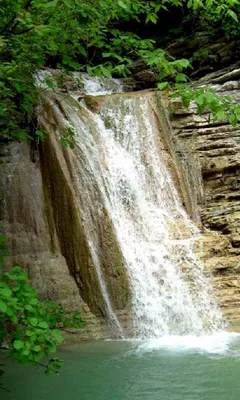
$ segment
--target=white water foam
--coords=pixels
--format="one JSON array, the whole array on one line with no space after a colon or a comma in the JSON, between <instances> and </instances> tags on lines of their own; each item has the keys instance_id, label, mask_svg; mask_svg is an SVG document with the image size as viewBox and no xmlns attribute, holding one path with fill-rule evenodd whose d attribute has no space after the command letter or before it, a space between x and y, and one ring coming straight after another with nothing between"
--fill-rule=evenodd
<instances>
[{"instance_id":1,"label":"white water foam","mask_svg":"<svg viewBox=\"0 0 240 400\"><path fill-rule=\"evenodd\" d=\"M223 331L222 332L218 332L212 335L208 335L196 336L192 335L180 336L177 335L173 336L164 336L160 338L142 342L143 343L136 343L136 347L135 351L140 354L165 350L176 353L177 352L195 352L224 355L230 352L233 345L238 343L238 348L237 352L240 356L240 351L239 347L240 341L240 334L236 333L231 333Z\"/></svg>"},{"instance_id":2,"label":"white water foam","mask_svg":"<svg viewBox=\"0 0 240 400\"><path fill-rule=\"evenodd\" d=\"M112 79L105 77L90 76L86 73L82 72L72 72L70 76L70 80L72 78L76 85L76 91L78 86L82 93L78 94L78 98L82 94L96 96L123 92L123 85L119 79ZM47 69L39 71L35 74L35 80L37 85L43 89L49 89L49 87L53 87L56 91L58 88L57 78L59 70L53 75L53 70Z\"/></svg>"},{"instance_id":3,"label":"white water foam","mask_svg":"<svg viewBox=\"0 0 240 400\"><path fill-rule=\"evenodd\" d=\"M96 96L109 94L122 92L123 90L122 84L120 80L116 79L112 79L104 77L91 76L86 73L73 72L73 76L76 82L78 82L78 83L85 94L90 95Z\"/></svg>"}]
</instances>

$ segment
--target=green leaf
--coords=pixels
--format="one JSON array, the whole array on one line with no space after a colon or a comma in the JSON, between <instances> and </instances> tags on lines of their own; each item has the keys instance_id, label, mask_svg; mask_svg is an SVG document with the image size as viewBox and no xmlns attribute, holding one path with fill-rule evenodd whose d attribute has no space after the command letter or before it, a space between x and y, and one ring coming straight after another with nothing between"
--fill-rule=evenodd
<instances>
[{"instance_id":1,"label":"green leaf","mask_svg":"<svg viewBox=\"0 0 240 400\"><path fill-rule=\"evenodd\" d=\"M15 274L16 274L20 273L23 274L23 272L22 272L20 267L19 266L15 266L12 268L12 272Z\"/></svg>"},{"instance_id":2,"label":"green leaf","mask_svg":"<svg viewBox=\"0 0 240 400\"><path fill-rule=\"evenodd\" d=\"M57 342L60 343L64 342L63 341L63 338L60 332L60 331L55 329L55 330L52 331L52 334Z\"/></svg>"},{"instance_id":3,"label":"green leaf","mask_svg":"<svg viewBox=\"0 0 240 400\"><path fill-rule=\"evenodd\" d=\"M190 95L186 94L183 94L182 97L182 101L183 105L185 108L189 108L192 98L193 97L189 94Z\"/></svg>"},{"instance_id":4,"label":"green leaf","mask_svg":"<svg viewBox=\"0 0 240 400\"><path fill-rule=\"evenodd\" d=\"M22 130L19 129L19 130L13 132L13 136L16 138L18 138L22 140L27 140L29 137L28 133L26 132L28 131Z\"/></svg>"},{"instance_id":5,"label":"green leaf","mask_svg":"<svg viewBox=\"0 0 240 400\"><path fill-rule=\"evenodd\" d=\"M49 341L48 339L47 344L50 352L56 352L56 345L53 341Z\"/></svg>"},{"instance_id":6,"label":"green leaf","mask_svg":"<svg viewBox=\"0 0 240 400\"><path fill-rule=\"evenodd\" d=\"M46 138L48 134L48 133L44 131L36 130L35 133L39 138L41 142L42 141L43 142Z\"/></svg>"},{"instance_id":7,"label":"green leaf","mask_svg":"<svg viewBox=\"0 0 240 400\"><path fill-rule=\"evenodd\" d=\"M227 15L231 17L234 21L238 23L238 18L237 14L233 11L229 9L227 12Z\"/></svg>"},{"instance_id":8,"label":"green leaf","mask_svg":"<svg viewBox=\"0 0 240 400\"><path fill-rule=\"evenodd\" d=\"M204 101L204 95L200 95L196 97L195 100L196 104L200 106L203 105Z\"/></svg>"},{"instance_id":9,"label":"green leaf","mask_svg":"<svg viewBox=\"0 0 240 400\"><path fill-rule=\"evenodd\" d=\"M26 335L30 337L31 336L35 334L35 332L31 330L26 330Z\"/></svg>"},{"instance_id":10,"label":"green leaf","mask_svg":"<svg viewBox=\"0 0 240 400\"><path fill-rule=\"evenodd\" d=\"M110 71L102 65L100 65L100 68L103 74L104 75L108 78L111 78L112 76Z\"/></svg>"},{"instance_id":11,"label":"green leaf","mask_svg":"<svg viewBox=\"0 0 240 400\"><path fill-rule=\"evenodd\" d=\"M37 345L33 347L33 351L38 352L40 352L42 350L41 346Z\"/></svg>"},{"instance_id":12,"label":"green leaf","mask_svg":"<svg viewBox=\"0 0 240 400\"><path fill-rule=\"evenodd\" d=\"M30 320L30 324L33 326L37 326L38 324L38 319L36 318L31 318Z\"/></svg>"},{"instance_id":13,"label":"green leaf","mask_svg":"<svg viewBox=\"0 0 240 400\"><path fill-rule=\"evenodd\" d=\"M160 82L162 83L158 83L157 88L160 90L164 90L168 88L169 88L169 83L167 82Z\"/></svg>"},{"instance_id":14,"label":"green leaf","mask_svg":"<svg viewBox=\"0 0 240 400\"><path fill-rule=\"evenodd\" d=\"M39 304L39 299L35 298L32 298L29 303L31 305L35 305Z\"/></svg>"},{"instance_id":15,"label":"green leaf","mask_svg":"<svg viewBox=\"0 0 240 400\"><path fill-rule=\"evenodd\" d=\"M5 289L0 289L0 296L7 297L11 297L12 293L11 289L7 288L3 288Z\"/></svg>"},{"instance_id":16,"label":"green leaf","mask_svg":"<svg viewBox=\"0 0 240 400\"><path fill-rule=\"evenodd\" d=\"M57 362L59 366L63 366L64 364L64 360L58 359L57 358Z\"/></svg>"},{"instance_id":17,"label":"green leaf","mask_svg":"<svg viewBox=\"0 0 240 400\"><path fill-rule=\"evenodd\" d=\"M13 344L14 348L17 350L18 350L24 347L24 342L21 340L15 340Z\"/></svg>"},{"instance_id":18,"label":"green leaf","mask_svg":"<svg viewBox=\"0 0 240 400\"><path fill-rule=\"evenodd\" d=\"M48 367L45 371L45 375L47 376L51 376L55 373L50 369Z\"/></svg>"},{"instance_id":19,"label":"green leaf","mask_svg":"<svg viewBox=\"0 0 240 400\"><path fill-rule=\"evenodd\" d=\"M77 322L76 326L73 327L81 328L85 328L86 326L84 322L80 321L81 322Z\"/></svg>"},{"instance_id":20,"label":"green leaf","mask_svg":"<svg viewBox=\"0 0 240 400\"><path fill-rule=\"evenodd\" d=\"M177 75L175 79L176 79L176 82L186 82L187 80L187 76L184 74L181 73Z\"/></svg>"},{"instance_id":21,"label":"green leaf","mask_svg":"<svg viewBox=\"0 0 240 400\"><path fill-rule=\"evenodd\" d=\"M155 24L157 23L157 16L155 14L151 14L147 16L146 23L150 21Z\"/></svg>"},{"instance_id":22,"label":"green leaf","mask_svg":"<svg viewBox=\"0 0 240 400\"><path fill-rule=\"evenodd\" d=\"M167 76L166 72L162 70L161 72L160 70L159 77L160 80L165 78Z\"/></svg>"},{"instance_id":23,"label":"green leaf","mask_svg":"<svg viewBox=\"0 0 240 400\"><path fill-rule=\"evenodd\" d=\"M225 112L224 111L220 111L216 113L216 117L217 119L222 120L225 118Z\"/></svg>"},{"instance_id":24,"label":"green leaf","mask_svg":"<svg viewBox=\"0 0 240 400\"><path fill-rule=\"evenodd\" d=\"M48 329L49 327L47 323L48 322L42 321L38 323L38 325L39 327L44 329Z\"/></svg>"},{"instance_id":25,"label":"green leaf","mask_svg":"<svg viewBox=\"0 0 240 400\"><path fill-rule=\"evenodd\" d=\"M128 7L127 6L123 1L119 0L118 3L118 5L122 8L126 10L128 10Z\"/></svg>"},{"instance_id":26,"label":"green leaf","mask_svg":"<svg viewBox=\"0 0 240 400\"><path fill-rule=\"evenodd\" d=\"M11 322L16 325L16 323L17 325L19 321L16 315L11 317Z\"/></svg>"},{"instance_id":27,"label":"green leaf","mask_svg":"<svg viewBox=\"0 0 240 400\"><path fill-rule=\"evenodd\" d=\"M0 312L5 313L6 313L7 309L7 307L6 303L4 303L0 298Z\"/></svg>"},{"instance_id":28,"label":"green leaf","mask_svg":"<svg viewBox=\"0 0 240 400\"><path fill-rule=\"evenodd\" d=\"M30 305L26 305L25 308L27 311L33 312L34 311L34 307Z\"/></svg>"},{"instance_id":29,"label":"green leaf","mask_svg":"<svg viewBox=\"0 0 240 400\"><path fill-rule=\"evenodd\" d=\"M182 68L186 68L190 66L189 60L185 59L179 59L181 60L177 60L178 66L179 64Z\"/></svg>"},{"instance_id":30,"label":"green leaf","mask_svg":"<svg viewBox=\"0 0 240 400\"><path fill-rule=\"evenodd\" d=\"M74 318L77 319L81 319L81 315L80 312L76 312L75 314L74 312Z\"/></svg>"},{"instance_id":31,"label":"green leaf","mask_svg":"<svg viewBox=\"0 0 240 400\"><path fill-rule=\"evenodd\" d=\"M108 53L110 52L106 53L102 53L102 57L104 58L108 58L112 56L112 53Z\"/></svg>"},{"instance_id":32,"label":"green leaf","mask_svg":"<svg viewBox=\"0 0 240 400\"><path fill-rule=\"evenodd\" d=\"M234 127L236 127L236 126L238 122L238 120L235 114L231 114L228 118L229 123Z\"/></svg>"}]
</instances>

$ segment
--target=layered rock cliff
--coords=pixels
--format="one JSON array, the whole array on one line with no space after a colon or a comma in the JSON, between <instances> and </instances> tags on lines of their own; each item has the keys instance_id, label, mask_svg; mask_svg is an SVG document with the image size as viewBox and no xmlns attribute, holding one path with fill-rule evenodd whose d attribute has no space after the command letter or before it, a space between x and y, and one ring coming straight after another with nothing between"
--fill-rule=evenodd
<instances>
[{"instance_id":1,"label":"layered rock cliff","mask_svg":"<svg viewBox=\"0 0 240 400\"><path fill-rule=\"evenodd\" d=\"M224 314L231 323L234 329L239 329L240 317L240 194L240 133L239 126L232 127L225 121L213 123L207 113L201 117L197 116L196 108L192 105L189 110L184 109L179 102L171 100L168 104L168 113L171 127L168 131L168 145L178 167L185 205L189 213L203 231L204 236L196 245L196 250L206 266L206 269L214 275L213 284ZM219 94L231 96L235 102L239 104L240 94L240 71L237 66L208 76L198 82L202 85L211 85Z\"/></svg>"}]
</instances>

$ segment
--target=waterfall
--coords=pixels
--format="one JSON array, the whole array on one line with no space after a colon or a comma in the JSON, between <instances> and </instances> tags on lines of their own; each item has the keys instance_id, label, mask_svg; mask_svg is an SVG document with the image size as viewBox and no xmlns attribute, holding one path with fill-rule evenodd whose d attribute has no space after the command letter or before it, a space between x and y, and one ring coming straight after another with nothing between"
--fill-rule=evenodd
<instances>
[{"instance_id":1,"label":"waterfall","mask_svg":"<svg viewBox=\"0 0 240 400\"><path fill-rule=\"evenodd\" d=\"M93 217L94 213L101 215L106 210L109 218L112 222L115 236L120 247L131 286L131 301L132 337L143 338L156 338L166 335L198 335L210 334L223 328L222 318L218 307L212 299L209 279L205 276L202 265L193 251L194 239L200 234L184 210L179 193L175 187L170 168L167 161L167 154L160 139L159 130L152 116L150 102L144 93L136 95L114 95L103 97L104 104L99 114L93 112L86 107L83 100L74 95L70 101L61 99L62 123L74 130L76 137L76 146L78 177L78 184L81 188L83 217L90 249L104 297L108 318L119 334L123 336L121 325L112 308L98 250L98 237Z\"/></svg>"}]
</instances>

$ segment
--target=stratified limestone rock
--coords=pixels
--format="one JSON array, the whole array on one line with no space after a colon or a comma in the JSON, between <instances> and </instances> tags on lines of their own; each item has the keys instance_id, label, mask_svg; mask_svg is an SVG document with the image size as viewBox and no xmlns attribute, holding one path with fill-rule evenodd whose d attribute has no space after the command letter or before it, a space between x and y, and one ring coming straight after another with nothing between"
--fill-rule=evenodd
<instances>
[{"instance_id":1,"label":"stratified limestone rock","mask_svg":"<svg viewBox=\"0 0 240 400\"><path fill-rule=\"evenodd\" d=\"M203 76L212 71L216 71L225 67L229 68L234 63L239 61L240 50L240 41L239 37L231 38L225 35L215 39L209 31L204 31L202 27L192 35L185 38L179 38L167 46L166 50L172 55L177 58L183 57L189 59L194 68L193 72L191 73L191 77L196 79Z\"/></svg>"},{"instance_id":2,"label":"stratified limestone rock","mask_svg":"<svg viewBox=\"0 0 240 400\"><path fill-rule=\"evenodd\" d=\"M195 105L191 105L189 109L185 109L178 100L173 100L167 104L171 127L166 121L165 128L167 132L166 142L170 152L177 166L184 201L188 212L197 223L204 228L204 236L195 245L196 251L206 265L206 270L213 274L213 285L223 311L229 321L235 325L240 323L240 194L240 126L232 127L225 121L210 122L208 113L199 118ZM232 67L228 70L205 77L200 81L205 84L211 84L219 94L231 96L235 102L239 102L240 96L240 69Z\"/></svg>"}]
</instances>

